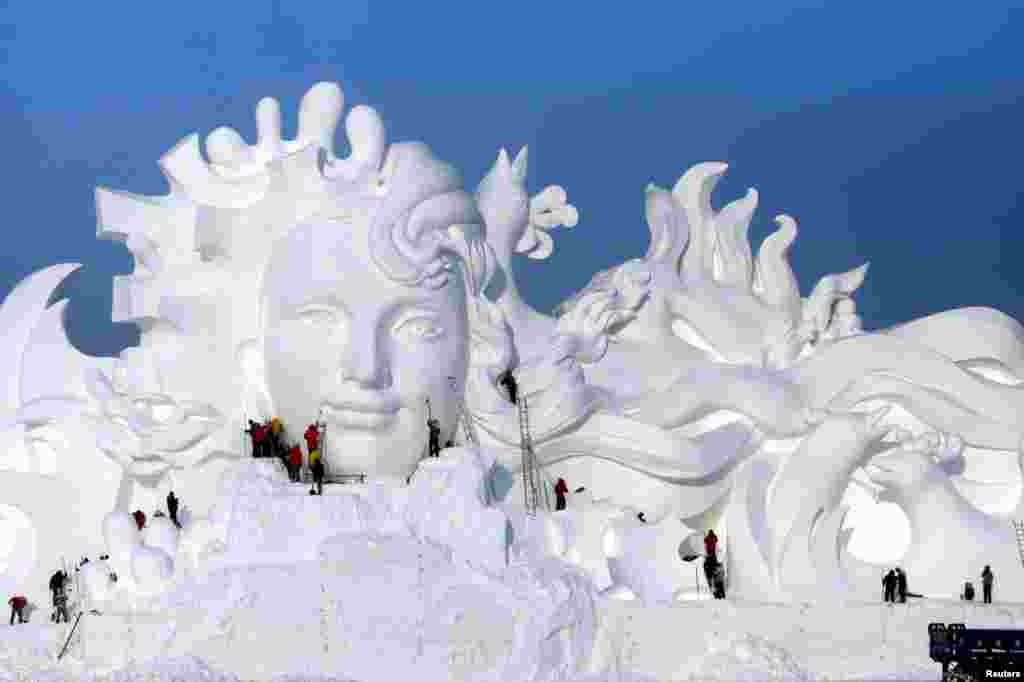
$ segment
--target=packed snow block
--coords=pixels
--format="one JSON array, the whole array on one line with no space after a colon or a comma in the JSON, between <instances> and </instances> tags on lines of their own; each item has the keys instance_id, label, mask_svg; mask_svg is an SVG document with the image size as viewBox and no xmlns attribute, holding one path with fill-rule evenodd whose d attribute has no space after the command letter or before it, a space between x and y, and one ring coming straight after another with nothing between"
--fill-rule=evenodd
<instances>
[{"instance_id":1,"label":"packed snow block","mask_svg":"<svg viewBox=\"0 0 1024 682\"><path fill-rule=\"evenodd\" d=\"M356 494L309 496L304 488L290 483L265 462L244 462L226 475L221 487L226 489L226 549L223 559L229 563L233 561L281 563L315 559L317 546L328 537L341 531L356 532L364 530L370 514L367 504Z\"/></svg>"},{"instance_id":2,"label":"packed snow block","mask_svg":"<svg viewBox=\"0 0 1024 682\"><path fill-rule=\"evenodd\" d=\"M9 627L6 621L0 624L0 673L6 669L5 664L12 663L26 670L36 669L53 660L63 643L68 631L68 627L55 627L48 622L32 622ZM42 621L47 619L36 612L36 620ZM7 612L9 618L9 608Z\"/></svg>"},{"instance_id":3,"label":"packed snow block","mask_svg":"<svg viewBox=\"0 0 1024 682\"><path fill-rule=\"evenodd\" d=\"M111 579L112 569L107 561L95 560L86 564L79 569L79 580L90 604L99 604L111 598L116 584Z\"/></svg>"},{"instance_id":4,"label":"packed snow block","mask_svg":"<svg viewBox=\"0 0 1024 682\"><path fill-rule=\"evenodd\" d=\"M608 556L608 568L612 583L628 586L641 601L650 604L671 602L677 591L693 585L693 569L679 560L678 549L680 538L685 537L687 530L676 518L664 518L660 523L651 525L631 520L616 524L612 530L613 540L610 544Z\"/></svg>"},{"instance_id":5,"label":"packed snow block","mask_svg":"<svg viewBox=\"0 0 1024 682\"><path fill-rule=\"evenodd\" d=\"M169 556L173 558L177 553L179 534L179 530L168 517L155 517L148 521L142 532L142 538L145 545L163 550Z\"/></svg>"},{"instance_id":6,"label":"packed snow block","mask_svg":"<svg viewBox=\"0 0 1024 682\"><path fill-rule=\"evenodd\" d=\"M446 448L441 457L424 460L417 470L405 505L404 518L416 537L439 543L452 549L456 559L493 574L501 572L506 564L506 515L497 509L489 507L486 483L490 465L472 448ZM372 504L373 509L381 508L381 504Z\"/></svg>"},{"instance_id":7,"label":"packed snow block","mask_svg":"<svg viewBox=\"0 0 1024 682\"><path fill-rule=\"evenodd\" d=\"M362 486L343 486L322 496L307 496L304 489L288 482L263 462L245 462L226 476L221 488L228 492L225 563L260 561L275 563L316 559L318 545L336 533L386 532L416 537L448 548L457 560L493 574L502 572L506 563L506 516L499 510L487 506L485 461L471 449L449 447L440 458L423 461L409 487L384 480L373 480Z\"/></svg>"},{"instance_id":8,"label":"packed snow block","mask_svg":"<svg viewBox=\"0 0 1024 682\"><path fill-rule=\"evenodd\" d=\"M535 560L540 561L556 558L564 558L568 548L567 525L561 518L556 518L557 515L539 510L533 515L527 513L523 507L510 505L503 508L507 521L507 528L511 535L511 542L508 548L510 560Z\"/></svg>"},{"instance_id":9,"label":"packed snow block","mask_svg":"<svg viewBox=\"0 0 1024 682\"><path fill-rule=\"evenodd\" d=\"M174 623L168 616L156 614L108 614L102 615L86 614L80 621L75 638L81 638L77 645L74 641L69 648L76 648L72 655L89 665L100 667L119 667L135 661L149 661L164 657L174 634Z\"/></svg>"},{"instance_id":10,"label":"packed snow block","mask_svg":"<svg viewBox=\"0 0 1024 682\"><path fill-rule=\"evenodd\" d=\"M479 682L510 679L565 680L581 670L592 648L596 623L592 587L578 571L563 563L512 566L499 575L488 575L454 559L453 551L440 544L391 533L339 533L321 545L315 561L298 561L289 565L230 567L180 584L160 601L159 609L181 615L168 655L193 655L245 679L265 680L282 675L334 676L358 680L439 679Z\"/></svg>"}]
</instances>

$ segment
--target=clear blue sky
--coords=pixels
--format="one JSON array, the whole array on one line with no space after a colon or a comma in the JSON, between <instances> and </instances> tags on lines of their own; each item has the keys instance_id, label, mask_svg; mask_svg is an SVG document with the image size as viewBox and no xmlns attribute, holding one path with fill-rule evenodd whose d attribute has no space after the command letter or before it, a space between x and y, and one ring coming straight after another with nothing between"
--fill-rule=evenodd
<instances>
[{"instance_id":1,"label":"clear blue sky","mask_svg":"<svg viewBox=\"0 0 1024 682\"><path fill-rule=\"evenodd\" d=\"M876 328L958 306L989 305L1024 321L1024 192L1020 161L1024 156L1024 10L1006 3L783 2L651 3L457 2L289 3L252 1L246 2L0 3L0 123L4 132L0 169L5 246L0 252L0 297L30 272L54 263L76 261L87 267L68 282L72 341L87 353L112 354L135 340L131 327L110 325L111 275L130 271L132 261L124 246L96 240L93 189L97 184L152 195L167 191L155 161L182 136L229 124L254 139L253 107L266 94L281 99L289 137L299 96L317 80L339 80L351 103L369 103L383 113L391 140L422 139L476 183L501 147L531 146L530 191L558 182L581 212L579 227L555 232L556 252L548 261L524 264L520 273L527 299L545 311L588 281L592 273L643 253L647 244L642 188L650 181L669 187L693 163L719 159L732 165L716 196L719 205L756 186L762 199L751 233L759 243L780 211L796 216L801 230L792 258L805 294L820 276L873 262L858 299L867 327Z\"/></svg>"}]
</instances>

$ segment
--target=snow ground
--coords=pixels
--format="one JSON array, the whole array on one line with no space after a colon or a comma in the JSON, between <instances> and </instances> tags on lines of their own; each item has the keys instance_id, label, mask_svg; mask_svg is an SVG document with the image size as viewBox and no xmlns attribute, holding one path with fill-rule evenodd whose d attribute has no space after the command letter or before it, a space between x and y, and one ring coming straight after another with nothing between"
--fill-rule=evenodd
<instances>
[{"instance_id":1,"label":"snow ground","mask_svg":"<svg viewBox=\"0 0 1024 682\"><path fill-rule=\"evenodd\" d=\"M0 626L0 682L175 682L179 680L288 682L300 680L375 682L397 680L623 682L699 680L764 680L829 682L843 680L938 680L941 669L928 658L927 624L961 622L973 627L1024 627L1024 604L980 604L938 599L913 600L903 605L857 602L774 604L729 599L650 604L601 596L577 568L537 552L546 526L510 516L514 529L509 565L503 559L506 542L504 513L486 506L481 492L485 464L469 451L453 449L418 474L411 487L379 485L339 488L322 497L298 494L262 463L244 462L224 482L224 507L216 514L223 529L206 539L221 548L205 560L203 569L187 569L189 550L177 549L179 567L170 590L153 596L128 599L123 586L97 605L104 615L86 615L62 662L55 659L71 626L48 623L49 608L38 608L27 625Z\"/></svg>"},{"instance_id":2,"label":"snow ground","mask_svg":"<svg viewBox=\"0 0 1024 682\"><path fill-rule=\"evenodd\" d=\"M927 629L928 622L962 622L974 627L1024 627L1024 604L984 604L937 600L913 600L907 604L776 605L729 601L693 601L661 606L645 606L637 602L601 598L598 608L602 623L595 666L605 666L602 672L565 678L574 682L673 682L681 680L776 680L788 682L939 680L939 666L928 658ZM72 643L71 654L59 663L54 660L69 626L37 622L9 627L0 624L0 681L23 682L170 682L201 680L208 682L238 682L252 677L190 655L126 662L116 670L86 667L75 655L76 643ZM313 672L259 677L276 682L314 680L318 682L371 681L371 677L356 678L322 675ZM261 657L261 646L274 646L273 641L251 641L233 653L240 660ZM477 679L472 676L452 675L447 679Z\"/></svg>"}]
</instances>

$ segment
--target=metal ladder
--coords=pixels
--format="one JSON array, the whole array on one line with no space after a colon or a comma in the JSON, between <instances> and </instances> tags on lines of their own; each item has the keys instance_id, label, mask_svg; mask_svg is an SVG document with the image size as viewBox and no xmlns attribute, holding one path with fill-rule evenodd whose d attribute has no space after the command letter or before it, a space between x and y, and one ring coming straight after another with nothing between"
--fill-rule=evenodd
<instances>
[{"instance_id":1,"label":"metal ladder","mask_svg":"<svg viewBox=\"0 0 1024 682\"><path fill-rule=\"evenodd\" d=\"M550 509L547 497L547 492L543 485L537 459L533 449L532 438L529 421L529 413L527 401L524 396L519 396L518 407L520 430L520 440L522 456L523 485L524 489L524 502L527 513L532 516L536 514L537 509L543 506L546 511Z\"/></svg>"},{"instance_id":2,"label":"metal ladder","mask_svg":"<svg viewBox=\"0 0 1024 682\"><path fill-rule=\"evenodd\" d=\"M455 397L456 412L455 417L455 429L457 434L460 423L462 427L465 442L479 447L479 441L475 427L473 423L471 414L466 409L463 397L459 394L455 377L449 375L448 380L449 386Z\"/></svg>"},{"instance_id":3,"label":"metal ladder","mask_svg":"<svg viewBox=\"0 0 1024 682\"><path fill-rule=\"evenodd\" d=\"M472 421L472 417L466 410L463 400L459 399L456 404L456 431L461 423L465 442L479 447L479 441L475 427Z\"/></svg>"},{"instance_id":4,"label":"metal ladder","mask_svg":"<svg viewBox=\"0 0 1024 682\"><path fill-rule=\"evenodd\" d=\"M1022 565L1024 567L1024 521L1014 520L1011 521L1014 527L1017 546Z\"/></svg>"}]
</instances>

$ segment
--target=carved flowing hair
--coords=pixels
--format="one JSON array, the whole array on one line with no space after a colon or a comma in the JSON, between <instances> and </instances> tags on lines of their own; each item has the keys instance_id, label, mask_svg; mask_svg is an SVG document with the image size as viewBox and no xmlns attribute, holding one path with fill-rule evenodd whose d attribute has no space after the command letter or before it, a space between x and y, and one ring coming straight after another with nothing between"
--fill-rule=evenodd
<instances>
[{"instance_id":1,"label":"carved flowing hair","mask_svg":"<svg viewBox=\"0 0 1024 682\"><path fill-rule=\"evenodd\" d=\"M486 240L483 222L473 197L461 189L461 178L452 166L435 158L428 147L421 143L392 144L379 176L378 186L385 195L373 215L369 231L370 253L377 266L392 280L410 286L442 287L447 283L453 256L460 261L469 297L480 296L494 270L494 255Z\"/></svg>"},{"instance_id":2,"label":"carved flowing hair","mask_svg":"<svg viewBox=\"0 0 1024 682\"><path fill-rule=\"evenodd\" d=\"M338 183L332 198L311 218L293 226L288 233L310 223L349 222L355 213L366 217L358 223L366 226L369 252L374 263L383 274L393 281L411 287L441 288L448 283L453 266L459 265L468 298L480 296L493 272L495 260L491 247L487 244L484 225L472 196L461 189L461 178L452 166L434 157L429 147L421 143L407 142L392 144L380 170L367 172L356 182Z\"/></svg>"}]
</instances>

